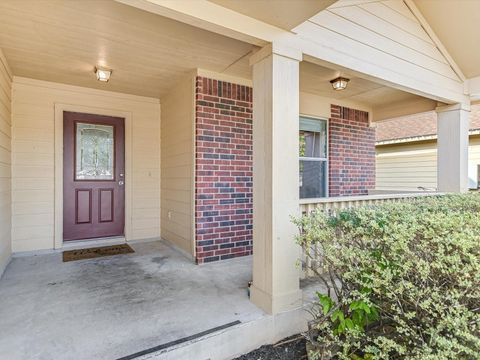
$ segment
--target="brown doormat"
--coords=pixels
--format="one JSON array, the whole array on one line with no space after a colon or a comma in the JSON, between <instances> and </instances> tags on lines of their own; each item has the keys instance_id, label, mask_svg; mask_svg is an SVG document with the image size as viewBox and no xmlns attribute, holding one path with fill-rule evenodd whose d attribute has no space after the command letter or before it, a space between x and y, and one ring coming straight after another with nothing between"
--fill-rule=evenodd
<instances>
[{"instance_id":1,"label":"brown doormat","mask_svg":"<svg viewBox=\"0 0 480 360\"><path fill-rule=\"evenodd\" d=\"M134 253L134 251L129 245L125 244L116 245L91 248L66 251L63 252L63 262L66 262L79 260L95 258L108 256L117 255L121 254Z\"/></svg>"}]
</instances>

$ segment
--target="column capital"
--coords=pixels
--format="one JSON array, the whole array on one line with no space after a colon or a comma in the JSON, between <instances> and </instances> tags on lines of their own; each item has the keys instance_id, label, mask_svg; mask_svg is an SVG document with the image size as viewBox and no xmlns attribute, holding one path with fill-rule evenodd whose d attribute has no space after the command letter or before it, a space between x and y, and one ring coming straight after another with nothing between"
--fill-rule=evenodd
<instances>
[{"instance_id":1,"label":"column capital","mask_svg":"<svg viewBox=\"0 0 480 360\"><path fill-rule=\"evenodd\" d=\"M455 104L443 105L438 105L435 109L436 112L438 113L447 112L451 111L462 110L470 112L471 110L470 103L459 103Z\"/></svg>"},{"instance_id":2,"label":"column capital","mask_svg":"<svg viewBox=\"0 0 480 360\"><path fill-rule=\"evenodd\" d=\"M259 62L265 58L273 54L285 57L294 60L298 61L302 61L303 57L303 54L301 50L297 49L285 44L277 42L273 42L265 46L257 52L250 57L249 62L251 66Z\"/></svg>"}]
</instances>

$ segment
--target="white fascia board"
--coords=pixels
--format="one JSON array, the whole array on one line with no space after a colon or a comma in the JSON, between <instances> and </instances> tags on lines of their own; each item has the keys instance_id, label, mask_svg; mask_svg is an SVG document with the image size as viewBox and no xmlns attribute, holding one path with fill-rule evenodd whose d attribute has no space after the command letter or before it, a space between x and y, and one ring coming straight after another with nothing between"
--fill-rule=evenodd
<instances>
[{"instance_id":1,"label":"white fascia board","mask_svg":"<svg viewBox=\"0 0 480 360\"><path fill-rule=\"evenodd\" d=\"M263 46L290 33L284 30L242 14L205 0L115 0L118 2L163 16L194 26L230 37L259 46Z\"/></svg>"},{"instance_id":2,"label":"white fascia board","mask_svg":"<svg viewBox=\"0 0 480 360\"><path fill-rule=\"evenodd\" d=\"M347 39L343 43L339 41L332 45L324 43L324 39L318 38L313 41L309 39L298 36L296 39L297 46L301 48L304 55L311 61L328 67L339 68L343 70L378 83L387 86L445 103L469 103L469 98L463 93L463 84L459 83L456 90L442 86L434 82L430 82L421 80L414 74L407 76L398 71L398 69L391 68L388 63L384 64L380 64L375 58L371 51L368 47L364 47L363 52L359 51L351 51L353 46L359 46L359 44ZM453 80L448 82L453 85Z\"/></svg>"}]
</instances>

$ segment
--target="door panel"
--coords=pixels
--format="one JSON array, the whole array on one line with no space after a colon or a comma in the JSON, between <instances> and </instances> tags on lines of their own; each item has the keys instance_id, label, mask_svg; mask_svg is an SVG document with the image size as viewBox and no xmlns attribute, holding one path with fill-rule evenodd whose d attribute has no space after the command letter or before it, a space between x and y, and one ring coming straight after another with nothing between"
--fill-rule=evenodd
<instances>
[{"instance_id":1,"label":"door panel","mask_svg":"<svg viewBox=\"0 0 480 360\"><path fill-rule=\"evenodd\" d=\"M80 113L64 112L64 214L63 218L64 232L64 240L73 240L102 237L119 236L124 235L124 204L125 200L124 187L124 119L120 118Z\"/></svg>"},{"instance_id":2,"label":"door panel","mask_svg":"<svg viewBox=\"0 0 480 360\"><path fill-rule=\"evenodd\" d=\"M76 205L75 203L76 211L76 224L86 224L91 223L92 195L92 189L75 189L76 197Z\"/></svg>"},{"instance_id":3,"label":"door panel","mask_svg":"<svg viewBox=\"0 0 480 360\"><path fill-rule=\"evenodd\" d=\"M110 222L114 221L114 189L100 189L99 208L99 222Z\"/></svg>"}]
</instances>

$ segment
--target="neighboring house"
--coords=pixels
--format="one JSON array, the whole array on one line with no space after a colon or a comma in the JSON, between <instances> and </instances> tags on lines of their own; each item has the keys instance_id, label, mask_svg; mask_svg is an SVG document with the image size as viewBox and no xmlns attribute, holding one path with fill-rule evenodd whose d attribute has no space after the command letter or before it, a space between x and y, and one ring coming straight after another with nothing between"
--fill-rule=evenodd
<instances>
[{"instance_id":1,"label":"neighboring house","mask_svg":"<svg viewBox=\"0 0 480 360\"><path fill-rule=\"evenodd\" d=\"M296 264L302 253L294 240L298 230L291 220L307 209L327 203L357 203L375 188L375 122L436 109L439 121L438 189L443 192L467 191L467 133L470 102L480 99L480 56L476 47L457 44L476 44L479 35L474 15L480 13L480 2L468 1L461 7L454 1L390 0L257 1L215 0L126 0L108 1L30 0L1 0L0 5L0 275L14 256L75 249L85 246L161 239L187 256L178 272L194 267L202 276L228 267L222 261L233 258L253 261L243 282L253 279L250 291L253 307L267 317L261 331L250 331L246 346L259 345L298 329L285 319L301 306L304 298L300 285L301 271ZM115 319L133 304L142 304L142 292L110 297ZM131 260L125 275L140 274L150 289L148 269L162 267L162 253L144 267ZM52 316L61 297L30 306L40 316ZM197 325L204 320L191 308L178 323ZM222 298L224 308L236 315L236 308L228 308L224 288L213 281L214 295ZM58 341L40 328L41 340L56 345ZM165 283L159 290L181 292L183 287ZM202 288L184 275L185 289ZM52 280L52 287L41 293L45 296L62 287ZM89 334L86 328L66 339L74 340ZM55 276L67 267L58 263L50 269ZM121 274L113 281L125 290L132 284L122 284ZM0 339L18 349L16 339ZM200 269L192 264L219 263ZM165 296L172 307L178 298ZM71 319L83 319L83 314L72 313ZM72 304L70 310L90 311ZM82 279L82 274L75 273L72 280ZM197 358L211 358L208 354L198 354ZM177 334L191 335L183 328ZM115 307L125 297L128 302ZM20 323L15 317L9 324Z\"/></svg>"},{"instance_id":2,"label":"neighboring house","mask_svg":"<svg viewBox=\"0 0 480 360\"><path fill-rule=\"evenodd\" d=\"M437 190L437 115L434 111L430 111L403 117L376 122L376 183L375 190L384 192ZM468 165L469 189L478 189L478 181L480 161L480 105L472 105L470 114L469 135Z\"/></svg>"}]
</instances>

